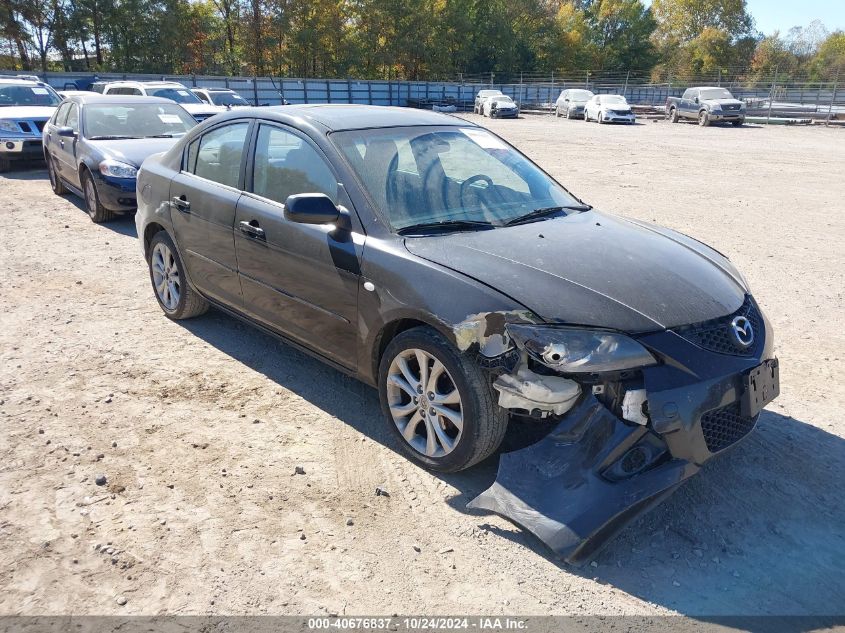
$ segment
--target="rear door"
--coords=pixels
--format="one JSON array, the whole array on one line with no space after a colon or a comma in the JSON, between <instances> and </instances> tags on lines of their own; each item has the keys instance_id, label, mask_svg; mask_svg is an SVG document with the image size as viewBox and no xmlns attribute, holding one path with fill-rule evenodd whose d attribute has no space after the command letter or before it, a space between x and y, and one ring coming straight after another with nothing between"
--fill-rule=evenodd
<instances>
[{"instance_id":1,"label":"rear door","mask_svg":"<svg viewBox=\"0 0 845 633\"><path fill-rule=\"evenodd\" d=\"M356 216L352 212L353 231L337 230L331 225L313 225L290 222L284 218L284 202L289 195L300 193L325 193L336 203L351 204L346 200L339 200L338 178L323 154L306 136L282 125L261 123L255 135L253 160L247 189L239 200L235 222L235 241L240 278L244 296L244 311L258 321L302 343L334 361L351 369L355 368L357 331L357 295L361 253L364 237Z\"/></svg>"},{"instance_id":2,"label":"rear door","mask_svg":"<svg viewBox=\"0 0 845 633\"><path fill-rule=\"evenodd\" d=\"M251 125L250 120L238 120L213 127L186 148L181 172L172 180L170 190L171 217L178 248L192 282L200 291L216 301L240 309L242 302L240 283L238 279L233 230L236 206L241 194L246 153L245 148Z\"/></svg>"}]
</instances>

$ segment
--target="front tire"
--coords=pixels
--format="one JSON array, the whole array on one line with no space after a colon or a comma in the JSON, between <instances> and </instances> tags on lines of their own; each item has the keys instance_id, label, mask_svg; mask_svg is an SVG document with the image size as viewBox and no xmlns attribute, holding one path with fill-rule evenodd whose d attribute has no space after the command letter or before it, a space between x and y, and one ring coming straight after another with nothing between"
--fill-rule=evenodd
<instances>
[{"instance_id":1,"label":"front tire","mask_svg":"<svg viewBox=\"0 0 845 633\"><path fill-rule=\"evenodd\" d=\"M700 127L706 127L710 126L710 118L708 113L703 109L699 114L698 122Z\"/></svg>"},{"instance_id":2,"label":"front tire","mask_svg":"<svg viewBox=\"0 0 845 633\"><path fill-rule=\"evenodd\" d=\"M442 472L455 472L468 468L489 456L498 448L505 434L509 417L508 411L498 406L489 376L467 355L462 354L439 333L431 328L423 326L402 332L390 342L382 357L379 370L379 390L381 406L388 425L397 439L403 453L412 460L431 470Z\"/></svg>"},{"instance_id":3,"label":"front tire","mask_svg":"<svg viewBox=\"0 0 845 633\"><path fill-rule=\"evenodd\" d=\"M100 202L99 196L97 192L93 177L89 171L85 170L83 173L83 191L86 204L86 209L91 220L96 223L101 223L109 221L113 219L115 214L110 210L105 208Z\"/></svg>"},{"instance_id":4,"label":"front tire","mask_svg":"<svg viewBox=\"0 0 845 633\"><path fill-rule=\"evenodd\" d=\"M182 261L172 240L166 232L162 230L155 234L150 243L148 261L149 272L155 295L162 309L167 317L174 320L188 319L205 313L209 307L208 302L199 295L187 282Z\"/></svg>"}]
</instances>

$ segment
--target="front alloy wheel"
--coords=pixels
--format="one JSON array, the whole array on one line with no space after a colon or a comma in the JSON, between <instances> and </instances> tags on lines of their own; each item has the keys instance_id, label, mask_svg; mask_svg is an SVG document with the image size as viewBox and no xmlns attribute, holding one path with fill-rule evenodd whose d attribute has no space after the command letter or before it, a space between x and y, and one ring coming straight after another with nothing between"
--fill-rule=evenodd
<instances>
[{"instance_id":1,"label":"front alloy wheel","mask_svg":"<svg viewBox=\"0 0 845 633\"><path fill-rule=\"evenodd\" d=\"M401 452L430 470L453 472L468 468L492 454L503 440L509 417L508 412L497 405L497 395L492 387L490 376L480 368L475 359L462 353L442 335L432 328L421 326L400 333L390 341L382 356L379 369L379 390L381 405L390 429L398 441Z\"/></svg>"},{"instance_id":2,"label":"front alloy wheel","mask_svg":"<svg viewBox=\"0 0 845 633\"><path fill-rule=\"evenodd\" d=\"M403 351L392 360L387 377L387 393L392 419L405 441L415 450L430 458L438 458L451 453L460 441L463 428L463 418L460 394L452 378L442 362L424 350L412 348Z\"/></svg>"}]
</instances>

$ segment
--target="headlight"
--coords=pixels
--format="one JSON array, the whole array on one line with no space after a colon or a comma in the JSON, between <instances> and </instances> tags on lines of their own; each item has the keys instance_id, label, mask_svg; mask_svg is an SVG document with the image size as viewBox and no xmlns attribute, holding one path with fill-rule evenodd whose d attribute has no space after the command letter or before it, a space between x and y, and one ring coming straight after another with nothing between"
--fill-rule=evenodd
<instances>
[{"instance_id":1,"label":"headlight","mask_svg":"<svg viewBox=\"0 0 845 633\"><path fill-rule=\"evenodd\" d=\"M506 329L518 346L524 348L531 357L552 369L565 373L590 373L630 369L657 364L655 358L641 345L625 335L605 331L530 325L519 325L509 324Z\"/></svg>"},{"instance_id":2,"label":"headlight","mask_svg":"<svg viewBox=\"0 0 845 633\"><path fill-rule=\"evenodd\" d=\"M720 104L714 104L710 106L711 111L721 111L721 109L722 109Z\"/></svg>"},{"instance_id":3,"label":"headlight","mask_svg":"<svg viewBox=\"0 0 845 633\"><path fill-rule=\"evenodd\" d=\"M16 122L9 120L0 120L0 131L9 132L14 132L20 134L20 129Z\"/></svg>"},{"instance_id":4,"label":"headlight","mask_svg":"<svg viewBox=\"0 0 845 633\"><path fill-rule=\"evenodd\" d=\"M135 178L137 175L137 168L132 165L118 161L112 160L105 160L100 163L99 168L100 173L106 176L109 176L121 178Z\"/></svg>"}]
</instances>

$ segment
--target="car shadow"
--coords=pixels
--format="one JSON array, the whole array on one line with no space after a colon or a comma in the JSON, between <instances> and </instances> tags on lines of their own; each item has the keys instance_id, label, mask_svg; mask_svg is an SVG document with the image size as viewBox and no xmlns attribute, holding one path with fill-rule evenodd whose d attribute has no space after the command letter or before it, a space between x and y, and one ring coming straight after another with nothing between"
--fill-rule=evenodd
<instances>
[{"instance_id":1,"label":"car shadow","mask_svg":"<svg viewBox=\"0 0 845 633\"><path fill-rule=\"evenodd\" d=\"M545 545L525 531L501 528L501 521L492 521L482 513L466 509L465 504L495 481L498 458L497 454L466 472L436 475L458 492L445 502L460 512L478 516L480 526L547 559L562 571L608 584L648 602L703 621L716 616L754 615L845 616L845 530L845 440L812 425L771 411L763 411L756 432L721 457L711 461L667 501L623 530L588 566L578 569L559 561ZM375 390L215 309L202 318L179 322L188 331L375 441L398 453L394 438L383 421ZM512 451L530 444L553 426L515 420L501 450ZM757 627L754 620L742 621L744 630L773 630L770 618ZM799 618L781 631L807 631L810 624Z\"/></svg>"},{"instance_id":2,"label":"car shadow","mask_svg":"<svg viewBox=\"0 0 845 633\"><path fill-rule=\"evenodd\" d=\"M4 178L10 180L30 181L41 180L48 180L48 176L45 164L43 160L34 159L30 161L25 161L15 162L8 171L0 173L0 179Z\"/></svg>"}]
</instances>

